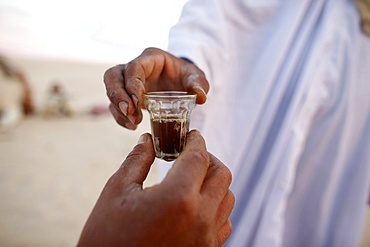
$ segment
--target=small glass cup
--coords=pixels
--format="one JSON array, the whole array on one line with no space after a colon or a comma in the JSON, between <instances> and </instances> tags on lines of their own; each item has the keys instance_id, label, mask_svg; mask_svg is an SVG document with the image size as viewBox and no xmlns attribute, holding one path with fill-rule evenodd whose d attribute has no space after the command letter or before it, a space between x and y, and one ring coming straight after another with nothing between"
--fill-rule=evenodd
<instances>
[{"instance_id":1,"label":"small glass cup","mask_svg":"<svg viewBox=\"0 0 370 247\"><path fill-rule=\"evenodd\" d=\"M144 103L146 108L149 112L154 146L156 157L167 161L171 161L177 158L184 147L186 136L189 130L190 118L191 111L194 109L196 102L196 94L178 91L162 91L158 92L151 92L144 95Z\"/></svg>"}]
</instances>

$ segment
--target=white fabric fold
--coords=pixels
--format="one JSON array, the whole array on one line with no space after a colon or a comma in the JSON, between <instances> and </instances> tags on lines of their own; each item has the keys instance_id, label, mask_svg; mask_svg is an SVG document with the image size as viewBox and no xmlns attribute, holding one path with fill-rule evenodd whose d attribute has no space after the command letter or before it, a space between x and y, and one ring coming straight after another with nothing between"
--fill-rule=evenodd
<instances>
[{"instance_id":1,"label":"white fabric fold","mask_svg":"<svg viewBox=\"0 0 370 247\"><path fill-rule=\"evenodd\" d=\"M357 246L370 186L370 50L370 41L361 32L358 12L353 2L346 0L288 0L284 1L274 0L257 1L239 0L190 0L185 6L178 24L171 29L168 51L179 57L188 57L204 71L212 86L206 104L195 108L192 117L192 127L200 130L205 138L208 149L228 165L233 174L232 190L236 197L236 204L232 214L234 230L226 245L234 247L245 246Z\"/></svg>"}]
</instances>

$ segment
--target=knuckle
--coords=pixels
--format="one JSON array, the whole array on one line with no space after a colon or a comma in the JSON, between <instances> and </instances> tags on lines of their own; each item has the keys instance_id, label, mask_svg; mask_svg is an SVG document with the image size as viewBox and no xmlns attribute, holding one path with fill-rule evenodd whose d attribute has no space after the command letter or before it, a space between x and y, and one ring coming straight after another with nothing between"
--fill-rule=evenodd
<instances>
[{"instance_id":1,"label":"knuckle","mask_svg":"<svg viewBox=\"0 0 370 247\"><path fill-rule=\"evenodd\" d=\"M232 174L228 167L220 162L217 162L217 161L213 159L212 162L212 166L213 164L216 173L218 177L224 181L229 185L231 184L232 180Z\"/></svg>"},{"instance_id":2,"label":"knuckle","mask_svg":"<svg viewBox=\"0 0 370 247\"><path fill-rule=\"evenodd\" d=\"M113 193L117 192L117 188L120 188L120 181L119 177L116 172L109 178L104 187L103 193Z\"/></svg>"},{"instance_id":3,"label":"knuckle","mask_svg":"<svg viewBox=\"0 0 370 247\"><path fill-rule=\"evenodd\" d=\"M109 78L110 78L113 72L113 68L110 68L106 70L103 76L104 81L105 83L108 79Z\"/></svg>"},{"instance_id":4,"label":"knuckle","mask_svg":"<svg viewBox=\"0 0 370 247\"><path fill-rule=\"evenodd\" d=\"M150 47L149 47L145 49L144 48L143 55L152 55L158 52L159 50L158 48Z\"/></svg>"},{"instance_id":5,"label":"knuckle","mask_svg":"<svg viewBox=\"0 0 370 247\"><path fill-rule=\"evenodd\" d=\"M116 176L116 174L113 174L108 180L105 187L114 187L117 181Z\"/></svg>"},{"instance_id":6,"label":"knuckle","mask_svg":"<svg viewBox=\"0 0 370 247\"><path fill-rule=\"evenodd\" d=\"M112 67L106 70L103 76L103 79L106 84L117 78L117 77L121 74L117 73L118 67L116 66L117 67Z\"/></svg>"},{"instance_id":7,"label":"knuckle","mask_svg":"<svg viewBox=\"0 0 370 247\"><path fill-rule=\"evenodd\" d=\"M195 196L190 193L182 193L177 199L176 203L176 207L179 212L179 214L184 215L185 215L190 218L195 217L198 211L198 202Z\"/></svg>"},{"instance_id":8,"label":"knuckle","mask_svg":"<svg viewBox=\"0 0 370 247\"><path fill-rule=\"evenodd\" d=\"M226 182L227 180L228 184L231 184L232 180L232 174L230 170L225 166L223 166L220 168Z\"/></svg>"},{"instance_id":9,"label":"knuckle","mask_svg":"<svg viewBox=\"0 0 370 247\"><path fill-rule=\"evenodd\" d=\"M209 163L209 157L207 152L204 152L200 150L193 150L191 158L193 160L190 162L203 163Z\"/></svg>"},{"instance_id":10,"label":"knuckle","mask_svg":"<svg viewBox=\"0 0 370 247\"><path fill-rule=\"evenodd\" d=\"M141 78L139 77L134 77L133 80L128 81L126 85L126 89L129 91L133 92L137 92L144 93L145 91L145 87L143 82Z\"/></svg>"},{"instance_id":11,"label":"knuckle","mask_svg":"<svg viewBox=\"0 0 370 247\"><path fill-rule=\"evenodd\" d=\"M235 204L236 199L234 193L230 190L229 189L230 203L232 206L232 208Z\"/></svg>"},{"instance_id":12,"label":"knuckle","mask_svg":"<svg viewBox=\"0 0 370 247\"><path fill-rule=\"evenodd\" d=\"M222 246L230 236L232 232L233 228L232 224L230 220L228 220L225 224L223 229L222 230L217 236L216 239L217 237L216 243L217 241L217 246Z\"/></svg>"},{"instance_id":13,"label":"knuckle","mask_svg":"<svg viewBox=\"0 0 370 247\"><path fill-rule=\"evenodd\" d=\"M134 149L134 150L130 152L127 156L124 162L129 164L135 162L133 161L139 162L144 159L145 154L146 154L144 145L137 145Z\"/></svg>"},{"instance_id":14,"label":"knuckle","mask_svg":"<svg viewBox=\"0 0 370 247\"><path fill-rule=\"evenodd\" d=\"M107 90L107 95L109 99L112 99L110 100L114 103L116 103L117 95L119 94L118 89L113 89L111 90Z\"/></svg>"},{"instance_id":15,"label":"knuckle","mask_svg":"<svg viewBox=\"0 0 370 247\"><path fill-rule=\"evenodd\" d=\"M110 76L111 78L112 68L107 69L104 73L103 78L104 83L107 84L107 81L108 83Z\"/></svg>"}]
</instances>

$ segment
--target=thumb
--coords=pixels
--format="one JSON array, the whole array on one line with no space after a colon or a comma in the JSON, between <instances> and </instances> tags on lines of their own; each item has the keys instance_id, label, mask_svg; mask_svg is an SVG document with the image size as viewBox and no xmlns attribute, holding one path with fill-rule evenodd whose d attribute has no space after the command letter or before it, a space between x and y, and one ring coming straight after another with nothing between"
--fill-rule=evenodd
<instances>
[{"instance_id":1,"label":"thumb","mask_svg":"<svg viewBox=\"0 0 370 247\"><path fill-rule=\"evenodd\" d=\"M142 188L142 185L146 178L149 172L151 166L154 161L155 155L151 135L147 133L140 136L138 143L128 155L118 171L117 171L116 175L122 183L125 189Z\"/></svg>"}]
</instances>

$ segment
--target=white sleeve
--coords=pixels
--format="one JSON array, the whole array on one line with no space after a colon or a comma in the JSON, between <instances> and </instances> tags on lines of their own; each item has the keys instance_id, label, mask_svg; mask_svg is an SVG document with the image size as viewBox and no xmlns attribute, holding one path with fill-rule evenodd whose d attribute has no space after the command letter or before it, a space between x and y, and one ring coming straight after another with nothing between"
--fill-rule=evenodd
<instances>
[{"instance_id":1,"label":"white sleeve","mask_svg":"<svg viewBox=\"0 0 370 247\"><path fill-rule=\"evenodd\" d=\"M212 70L217 70L221 61L226 60L226 39L228 38L225 18L224 7L222 6L225 1L209 0L202 1L190 0L185 5L178 23L171 29L169 37L169 44L168 51L178 57L185 57L191 60L201 68L205 73L208 79L212 80ZM212 59L208 54L212 54ZM231 2L226 1L229 5Z\"/></svg>"}]
</instances>

